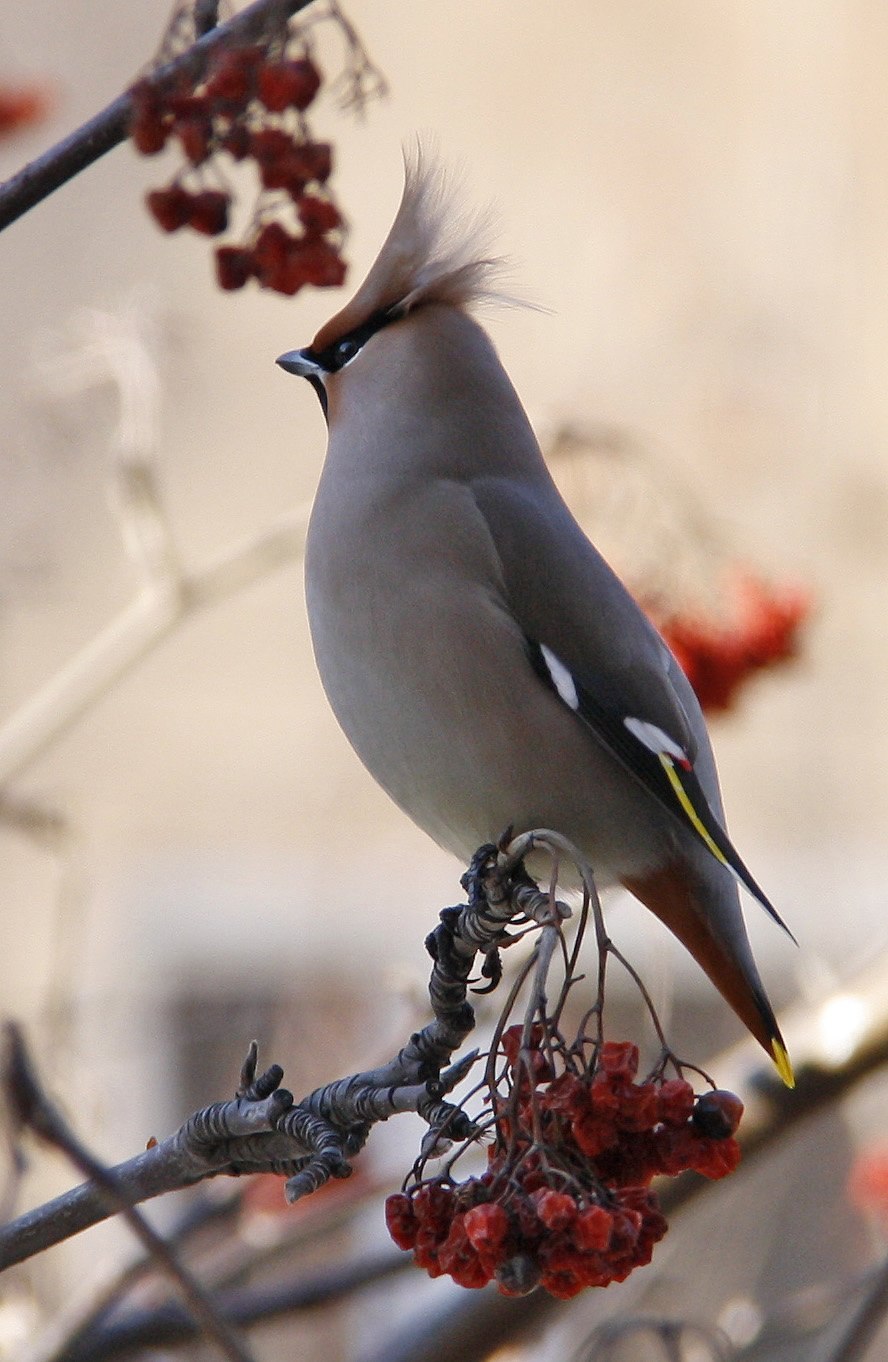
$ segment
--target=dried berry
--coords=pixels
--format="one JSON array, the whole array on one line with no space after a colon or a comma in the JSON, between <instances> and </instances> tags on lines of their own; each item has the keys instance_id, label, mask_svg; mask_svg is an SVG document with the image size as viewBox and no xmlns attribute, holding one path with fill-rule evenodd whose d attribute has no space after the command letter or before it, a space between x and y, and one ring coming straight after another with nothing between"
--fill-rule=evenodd
<instances>
[{"instance_id":1,"label":"dried berry","mask_svg":"<svg viewBox=\"0 0 888 1362\"><path fill-rule=\"evenodd\" d=\"M602 1252L608 1249L611 1239L613 1224L613 1218L610 1212L601 1206L595 1205L580 1211L571 1229L571 1237L576 1247L582 1251L591 1251Z\"/></svg>"},{"instance_id":2,"label":"dried berry","mask_svg":"<svg viewBox=\"0 0 888 1362\"><path fill-rule=\"evenodd\" d=\"M217 279L221 288L227 291L237 290L246 285L253 273L253 259L252 252L245 248L232 246L223 246L216 249L216 267Z\"/></svg>"},{"instance_id":3,"label":"dried berry","mask_svg":"<svg viewBox=\"0 0 888 1362\"><path fill-rule=\"evenodd\" d=\"M260 70L258 80L258 97L269 112L281 113L291 107L304 112L314 99L321 85L321 77L314 63L306 58L266 62Z\"/></svg>"},{"instance_id":4,"label":"dried berry","mask_svg":"<svg viewBox=\"0 0 888 1362\"><path fill-rule=\"evenodd\" d=\"M412 1249L416 1242L418 1224L410 1198L402 1193L388 1196L385 1205L386 1224L390 1235L396 1244L403 1249Z\"/></svg>"},{"instance_id":5,"label":"dried berry","mask_svg":"<svg viewBox=\"0 0 888 1362\"><path fill-rule=\"evenodd\" d=\"M333 203L328 200L311 195L303 195L298 202L298 216L307 234L311 236L320 235L338 228L342 223L341 215Z\"/></svg>"},{"instance_id":6,"label":"dried berry","mask_svg":"<svg viewBox=\"0 0 888 1362\"><path fill-rule=\"evenodd\" d=\"M518 1297L530 1294L539 1284L540 1276L540 1268L535 1257L527 1253L516 1253L502 1261L496 1268L495 1276L500 1292L507 1296Z\"/></svg>"},{"instance_id":7,"label":"dried berry","mask_svg":"<svg viewBox=\"0 0 888 1362\"><path fill-rule=\"evenodd\" d=\"M209 100L239 107L243 107L253 93L257 63L253 60L249 49L233 48L224 51L214 58L206 85L206 95Z\"/></svg>"},{"instance_id":8,"label":"dried berry","mask_svg":"<svg viewBox=\"0 0 888 1362\"><path fill-rule=\"evenodd\" d=\"M228 222L229 196L221 191L203 190L191 196L188 224L192 229L206 235L218 235L227 228Z\"/></svg>"},{"instance_id":9,"label":"dried berry","mask_svg":"<svg viewBox=\"0 0 888 1362\"><path fill-rule=\"evenodd\" d=\"M188 224L191 210L191 195L178 184L174 183L165 188L151 191L146 194L146 202L150 212L164 232L173 232Z\"/></svg>"},{"instance_id":10,"label":"dried berry","mask_svg":"<svg viewBox=\"0 0 888 1362\"><path fill-rule=\"evenodd\" d=\"M213 139L212 122L204 116L193 115L182 118L177 118L175 122L175 131L187 159L193 167L201 165L210 155Z\"/></svg>"},{"instance_id":11,"label":"dried berry","mask_svg":"<svg viewBox=\"0 0 888 1362\"><path fill-rule=\"evenodd\" d=\"M573 1223L577 1216L578 1210L575 1198L565 1193L546 1188L534 1192L531 1198L539 1218L548 1229L558 1231L565 1229Z\"/></svg>"},{"instance_id":12,"label":"dried berry","mask_svg":"<svg viewBox=\"0 0 888 1362\"><path fill-rule=\"evenodd\" d=\"M192 84L185 77L173 87L144 78L131 89L131 134L135 147L144 154L156 154L175 138L191 171L199 171L222 151L241 163L253 159L262 191L283 191L292 200L289 229L280 217L287 205L260 199L256 213L265 223L244 243L220 249L214 259L219 286L229 291L243 287L252 277L263 287L291 296L304 286L329 287L343 283L346 268L339 251L344 223L327 192L305 193L310 186L324 186L332 170L332 146L311 140L305 120L281 117L294 109L302 113L312 103L323 81L318 68L307 55L289 56L274 38L275 56L269 56L269 43L225 48L213 54L205 77ZM150 210L162 229L173 232L186 224L203 234L216 236L227 228L231 196L200 183L200 176L189 173L189 182L198 181L190 191L177 186L155 191L149 197Z\"/></svg>"},{"instance_id":13,"label":"dried berry","mask_svg":"<svg viewBox=\"0 0 888 1362\"><path fill-rule=\"evenodd\" d=\"M715 1090L703 1094L697 1099L693 1109L692 1118L693 1124L703 1135L716 1140L725 1139L735 1133L739 1125L744 1109L742 1101L734 1093L724 1090Z\"/></svg>"}]
</instances>

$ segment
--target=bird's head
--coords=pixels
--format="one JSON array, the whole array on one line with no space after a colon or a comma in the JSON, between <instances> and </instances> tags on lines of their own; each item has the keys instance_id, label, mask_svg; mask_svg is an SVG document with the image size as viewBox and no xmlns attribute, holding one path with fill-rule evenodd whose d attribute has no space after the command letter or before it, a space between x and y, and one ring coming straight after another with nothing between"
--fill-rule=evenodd
<instances>
[{"instance_id":1,"label":"bird's head","mask_svg":"<svg viewBox=\"0 0 888 1362\"><path fill-rule=\"evenodd\" d=\"M328 385L361 355L379 332L416 314L429 304L441 304L465 311L488 300L510 301L495 287L502 270L502 260L488 254L485 248L491 230L485 216L467 218L459 209L454 188L442 169L418 149L405 157L405 185L400 205L389 233L371 269L351 300L319 330L309 346L282 354L276 361L285 371L307 378L318 394L326 417L328 412Z\"/></svg>"}]
</instances>

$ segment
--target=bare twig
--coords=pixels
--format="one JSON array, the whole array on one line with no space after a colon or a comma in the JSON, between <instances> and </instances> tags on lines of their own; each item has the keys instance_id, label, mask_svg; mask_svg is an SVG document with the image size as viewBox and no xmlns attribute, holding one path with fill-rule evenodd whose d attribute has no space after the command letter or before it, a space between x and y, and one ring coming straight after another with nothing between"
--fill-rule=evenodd
<instances>
[{"instance_id":1,"label":"bare twig","mask_svg":"<svg viewBox=\"0 0 888 1362\"><path fill-rule=\"evenodd\" d=\"M354 1292L386 1279L410 1266L410 1259L393 1247L371 1253L363 1251L354 1258L292 1280L252 1286L212 1294L211 1298L218 1313L228 1324L243 1329L288 1315L333 1304ZM198 1331L186 1312L173 1301L154 1308L134 1309L107 1321L99 1321L93 1329L82 1331L55 1354L54 1362L94 1362L143 1349L180 1346L194 1341Z\"/></svg>"},{"instance_id":2,"label":"bare twig","mask_svg":"<svg viewBox=\"0 0 888 1362\"><path fill-rule=\"evenodd\" d=\"M117 312L89 311L72 340L61 345L45 368L44 380L53 399L111 384L117 396L118 417L110 443L113 501L124 546L140 585L133 601L0 726L0 789L64 734L134 667L193 614L232 595L302 555L309 509L299 507L278 517L259 532L219 553L201 568L190 571L184 566L158 484L154 464L160 439L160 378L157 357L159 347L151 317L136 305Z\"/></svg>"},{"instance_id":3,"label":"bare twig","mask_svg":"<svg viewBox=\"0 0 888 1362\"><path fill-rule=\"evenodd\" d=\"M127 138L131 111L131 94L127 90L94 117L21 170L0 187L0 226L2 230ZM224 24L210 29L190 47L154 73L152 78L159 84L173 83L184 75L200 75L214 52L226 44L249 42L259 37L273 24L306 8L312 0L256 0Z\"/></svg>"},{"instance_id":4,"label":"bare twig","mask_svg":"<svg viewBox=\"0 0 888 1362\"><path fill-rule=\"evenodd\" d=\"M202 568L171 581L164 579L142 590L137 598L0 727L0 786L18 774L72 726L184 621L212 604L221 601L284 564L300 559L308 511L299 508L282 516L262 532L226 550Z\"/></svg>"},{"instance_id":5,"label":"bare twig","mask_svg":"<svg viewBox=\"0 0 888 1362\"><path fill-rule=\"evenodd\" d=\"M865 1356L870 1344L888 1312L888 1258L887 1256L868 1284L862 1301L856 1310L842 1338L827 1362L857 1362Z\"/></svg>"},{"instance_id":6,"label":"bare twig","mask_svg":"<svg viewBox=\"0 0 888 1362\"><path fill-rule=\"evenodd\" d=\"M40 1137L63 1152L80 1171L90 1178L112 1208L121 1214L143 1246L179 1290L190 1313L204 1334L215 1343L229 1362L252 1362L250 1353L208 1297L200 1284L180 1261L169 1245L142 1216L112 1172L99 1161L78 1138L42 1089L26 1049L22 1034L14 1024L8 1023L6 1027L8 1092L18 1119Z\"/></svg>"}]
</instances>

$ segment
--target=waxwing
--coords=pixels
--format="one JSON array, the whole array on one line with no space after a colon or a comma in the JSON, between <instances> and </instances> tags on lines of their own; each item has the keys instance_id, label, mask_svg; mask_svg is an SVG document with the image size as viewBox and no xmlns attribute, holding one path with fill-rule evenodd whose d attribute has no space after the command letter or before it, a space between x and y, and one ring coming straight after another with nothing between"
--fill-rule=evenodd
<instances>
[{"instance_id":1,"label":"waxwing","mask_svg":"<svg viewBox=\"0 0 888 1362\"><path fill-rule=\"evenodd\" d=\"M600 887L622 883L673 931L792 1085L791 1064L750 948L740 906L738 882L781 922L727 837L715 764L701 709L685 676L663 640L578 525L553 483L524 410L489 338L469 312L496 293L497 263L479 251L477 223L461 223L442 173L418 154L408 159L404 196L387 240L357 293L305 348L280 356L281 368L309 379L319 397L328 427L328 449L309 528L306 552L307 605L317 665L332 708L359 758L396 803L438 843L466 861L481 844L497 840L505 829L553 828L582 848Z\"/></svg>"}]
</instances>

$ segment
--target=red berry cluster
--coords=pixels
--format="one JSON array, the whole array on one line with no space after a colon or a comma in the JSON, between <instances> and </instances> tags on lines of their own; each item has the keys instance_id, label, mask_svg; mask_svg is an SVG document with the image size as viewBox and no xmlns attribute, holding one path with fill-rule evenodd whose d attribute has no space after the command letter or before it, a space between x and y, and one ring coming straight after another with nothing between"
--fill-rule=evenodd
<instances>
[{"instance_id":1,"label":"red berry cluster","mask_svg":"<svg viewBox=\"0 0 888 1362\"><path fill-rule=\"evenodd\" d=\"M789 589L779 592L755 577L745 576L734 585L734 621L730 624L677 616L655 621L688 677L704 709L717 712L729 708L738 689L749 676L764 667L797 655L801 627L810 613L811 605L808 595L802 591Z\"/></svg>"},{"instance_id":2,"label":"red berry cluster","mask_svg":"<svg viewBox=\"0 0 888 1362\"><path fill-rule=\"evenodd\" d=\"M160 227L168 233L186 227L211 236L227 230L232 199L231 190L207 187L202 176L211 162L218 170L223 153L238 162L254 161L260 183L260 200L245 242L216 248L217 281L224 290L239 289L251 279L277 292L292 295L304 285L331 287L343 283L346 268L340 253L345 223L326 187L333 166L331 145L313 140L304 116L321 86L321 74L306 51L294 56L280 44L224 48L213 57L204 78L196 85L168 90L146 77L131 89L131 137L136 149L147 156L160 152L171 142L177 142L187 164L168 186L148 192L146 204ZM281 219L281 209L292 219L288 227ZM278 201L269 200L270 191L281 191Z\"/></svg>"},{"instance_id":3,"label":"red berry cluster","mask_svg":"<svg viewBox=\"0 0 888 1362\"><path fill-rule=\"evenodd\" d=\"M386 1200L386 1219L391 1238L433 1276L447 1274L464 1287L480 1287L495 1279L502 1294L521 1295L540 1285L555 1297L570 1298L588 1286L606 1286L646 1263L668 1227L649 1186L654 1176L692 1169L714 1180L734 1170L741 1155L734 1135L742 1113L742 1102L732 1093L712 1090L698 1097L684 1078L667 1080L660 1074L637 1083L638 1049L629 1042L599 1044L590 1067L581 1073L566 1070L555 1076L550 1058L541 1050L539 1029L530 1052L520 1049L522 1028L516 1025L502 1037L513 1090L495 1103L495 1137L485 1174L456 1185L438 1179L424 1182Z\"/></svg>"}]
</instances>

